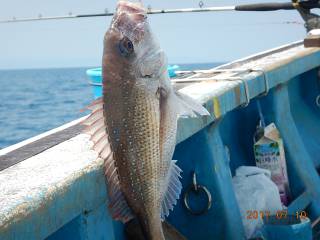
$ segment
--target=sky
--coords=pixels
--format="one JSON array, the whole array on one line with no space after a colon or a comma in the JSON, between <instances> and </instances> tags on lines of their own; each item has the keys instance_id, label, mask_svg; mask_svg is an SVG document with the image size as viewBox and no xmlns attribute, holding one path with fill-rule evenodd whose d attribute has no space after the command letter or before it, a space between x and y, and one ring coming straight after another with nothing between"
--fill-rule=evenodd
<instances>
[{"instance_id":1,"label":"sky","mask_svg":"<svg viewBox=\"0 0 320 240\"><path fill-rule=\"evenodd\" d=\"M149 17L150 24L162 47L168 55L169 63L189 63L226 62L295 41L303 39L306 33L302 24L285 24L285 22L303 22L296 11L256 12L234 12L194 13L162 15L154 15ZM111 21L111 17L100 17L83 19L42 21L20 23L0 24L0 69L13 69L94 66L100 66L103 44L103 36ZM71 12L75 14L100 13L107 9L114 12L117 0L30 0L26 1L20 0L0 0L0 20L14 17L35 17L39 15L46 16L65 15ZM199 1L189 0L143 0L144 4L155 9L162 8L179 8L198 7ZM222 6L258 2L260 1L228 0L203 0L205 6ZM288 2L284 1L274 0L274 2Z\"/></svg>"}]
</instances>

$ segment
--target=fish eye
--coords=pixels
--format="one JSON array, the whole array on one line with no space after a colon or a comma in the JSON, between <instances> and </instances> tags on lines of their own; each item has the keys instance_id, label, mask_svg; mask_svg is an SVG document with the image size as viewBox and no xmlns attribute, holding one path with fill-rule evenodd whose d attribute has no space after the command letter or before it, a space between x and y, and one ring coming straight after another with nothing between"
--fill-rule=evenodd
<instances>
[{"instance_id":1,"label":"fish eye","mask_svg":"<svg viewBox=\"0 0 320 240\"><path fill-rule=\"evenodd\" d=\"M119 44L119 48L121 55L127 57L131 55L134 51L134 46L131 40L126 37L125 37L121 40L120 40Z\"/></svg>"},{"instance_id":2,"label":"fish eye","mask_svg":"<svg viewBox=\"0 0 320 240\"><path fill-rule=\"evenodd\" d=\"M133 51L133 45L131 41L128 41L127 44L127 49L131 51L132 49Z\"/></svg>"}]
</instances>

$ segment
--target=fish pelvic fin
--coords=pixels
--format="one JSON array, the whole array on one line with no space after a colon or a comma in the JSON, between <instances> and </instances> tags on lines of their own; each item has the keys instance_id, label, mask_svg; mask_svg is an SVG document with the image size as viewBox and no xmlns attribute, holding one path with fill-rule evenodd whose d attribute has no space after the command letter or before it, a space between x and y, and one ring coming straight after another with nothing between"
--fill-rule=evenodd
<instances>
[{"instance_id":1,"label":"fish pelvic fin","mask_svg":"<svg viewBox=\"0 0 320 240\"><path fill-rule=\"evenodd\" d=\"M170 210L173 210L174 206L179 198L182 189L182 185L179 178L181 178L181 174L182 170L176 165L177 160L172 160L170 164L168 175L168 182L167 191L166 191L162 202L161 209L161 216L162 222L169 214Z\"/></svg>"},{"instance_id":2,"label":"fish pelvic fin","mask_svg":"<svg viewBox=\"0 0 320 240\"><path fill-rule=\"evenodd\" d=\"M103 108L103 101L101 97L92 103L88 106L86 108L92 111L90 115L81 123L86 126L83 133L90 135L90 140L94 143L93 148L104 161L105 167L105 175L107 186L109 201L109 209L111 216L112 214L113 219L121 221L125 223L129 221L134 218L134 216L128 205L126 200L121 190L119 178L117 168L114 161L113 155L108 138L106 127L104 119Z\"/></svg>"},{"instance_id":3,"label":"fish pelvic fin","mask_svg":"<svg viewBox=\"0 0 320 240\"><path fill-rule=\"evenodd\" d=\"M185 118L190 117L209 116L210 114L205 107L202 106L201 103L200 103L192 98L180 92L175 92L176 99L175 104L177 104L178 111L178 115L181 117Z\"/></svg>"}]
</instances>

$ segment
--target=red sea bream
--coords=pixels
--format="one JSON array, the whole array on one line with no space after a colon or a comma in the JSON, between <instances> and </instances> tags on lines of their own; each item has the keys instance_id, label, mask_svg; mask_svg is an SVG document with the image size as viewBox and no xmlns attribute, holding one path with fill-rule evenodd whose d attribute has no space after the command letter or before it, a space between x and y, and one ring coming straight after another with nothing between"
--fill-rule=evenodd
<instances>
[{"instance_id":1,"label":"red sea bream","mask_svg":"<svg viewBox=\"0 0 320 240\"><path fill-rule=\"evenodd\" d=\"M166 56L155 39L148 24L146 11L140 3L134 3L119 0L116 13L109 29L105 35L103 58L103 97L90 105L91 114L85 122L87 126L86 131L91 135L91 139L94 143L94 148L105 161L105 173L107 181L109 200L109 210L114 219L126 222L136 217L139 221L146 239L155 240L160 240L164 239L161 221L169 214L179 197L181 190L180 176L181 171L172 158L175 146L178 117L195 117L209 114L206 109L192 99L180 93L175 92L168 77Z\"/></svg>"}]
</instances>

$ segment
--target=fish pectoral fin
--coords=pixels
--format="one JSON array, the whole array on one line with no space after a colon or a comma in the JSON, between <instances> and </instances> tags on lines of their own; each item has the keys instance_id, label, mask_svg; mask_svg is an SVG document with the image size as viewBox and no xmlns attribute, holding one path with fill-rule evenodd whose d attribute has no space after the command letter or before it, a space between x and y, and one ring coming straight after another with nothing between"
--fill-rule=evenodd
<instances>
[{"instance_id":1,"label":"fish pectoral fin","mask_svg":"<svg viewBox=\"0 0 320 240\"><path fill-rule=\"evenodd\" d=\"M182 189L182 185L180 181L181 175L180 175L182 171L176 164L177 160L172 160L170 164L168 175L168 184L167 189L164 196L161 207L161 219L163 220L169 215L169 211L172 210L174 206L179 198Z\"/></svg>"},{"instance_id":2,"label":"fish pectoral fin","mask_svg":"<svg viewBox=\"0 0 320 240\"><path fill-rule=\"evenodd\" d=\"M126 223L134 217L129 207L121 190L117 168L115 164L110 144L108 140L107 130L104 119L103 108L103 101L100 97L86 108L92 111L90 115L81 123L86 126L83 132L90 135L90 140L94 143L93 148L104 161L105 167L105 175L108 189L109 205L109 209L111 214L114 219Z\"/></svg>"},{"instance_id":3,"label":"fish pectoral fin","mask_svg":"<svg viewBox=\"0 0 320 240\"><path fill-rule=\"evenodd\" d=\"M175 101L177 105L176 105L178 108L178 115L181 117L191 117L206 116L210 115L210 114L205 107L202 106L201 103L200 103L192 98L180 92L176 92L175 94L176 98L177 101Z\"/></svg>"}]
</instances>

